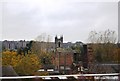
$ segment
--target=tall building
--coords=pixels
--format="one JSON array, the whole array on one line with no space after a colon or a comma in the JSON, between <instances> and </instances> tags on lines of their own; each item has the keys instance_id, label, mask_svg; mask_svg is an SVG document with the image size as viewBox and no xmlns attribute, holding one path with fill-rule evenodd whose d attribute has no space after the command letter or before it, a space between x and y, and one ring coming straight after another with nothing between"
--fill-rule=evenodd
<instances>
[{"instance_id":1,"label":"tall building","mask_svg":"<svg viewBox=\"0 0 120 81\"><path fill-rule=\"evenodd\" d=\"M29 42L24 40L16 41L12 41L4 40L6 41L2 41L2 46L3 50L16 50L20 48L25 48L26 46Z\"/></svg>"}]
</instances>

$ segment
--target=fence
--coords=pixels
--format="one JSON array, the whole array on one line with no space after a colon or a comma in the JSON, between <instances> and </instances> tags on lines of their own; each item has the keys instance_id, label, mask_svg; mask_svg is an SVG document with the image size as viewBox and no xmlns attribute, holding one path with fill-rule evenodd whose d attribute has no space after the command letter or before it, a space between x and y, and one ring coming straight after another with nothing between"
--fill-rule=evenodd
<instances>
[{"instance_id":1,"label":"fence","mask_svg":"<svg viewBox=\"0 0 120 81\"><path fill-rule=\"evenodd\" d=\"M5 81L120 81L120 73L112 73L108 74L81 74L67 75L56 75L42 76L19 76L9 77L11 76L7 77L0 77L0 80Z\"/></svg>"}]
</instances>

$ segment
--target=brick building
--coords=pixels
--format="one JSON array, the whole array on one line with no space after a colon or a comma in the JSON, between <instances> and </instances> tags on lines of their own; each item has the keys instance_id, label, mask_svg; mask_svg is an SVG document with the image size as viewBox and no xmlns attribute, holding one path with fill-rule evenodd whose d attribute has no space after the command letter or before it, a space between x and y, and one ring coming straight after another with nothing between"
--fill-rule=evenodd
<instances>
[{"instance_id":1,"label":"brick building","mask_svg":"<svg viewBox=\"0 0 120 81\"><path fill-rule=\"evenodd\" d=\"M52 61L54 68L55 71L58 71L63 74L70 74L76 72L74 73L78 72L79 68L81 68L81 66L85 68L88 68L89 65L87 64L90 64L91 60L90 55L92 55L92 52L90 52L88 45L81 43L83 42L70 43L72 42L64 43L63 42L63 37L62 35L59 39L56 35L55 40L55 42L49 42L49 46L48 44L49 47L46 48L45 44L48 42L41 42L35 41L39 43L36 44L38 45L44 49L45 51L45 49L49 51L53 51L53 57ZM3 46L4 49L13 50L15 50L19 48L23 48L27 46L26 45L30 42L28 41L23 40L19 41L8 41L6 40L2 42ZM78 49L80 49L79 51L77 50L72 49L72 47L76 47L77 45ZM50 66L45 65L45 67L47 66L48 69L49 67ZM80 70L81 72L81 69Z\"/></svg>"},{"instance_id":2,"label":"brick building","mask_svg":"<svg viewBox=\"0 0 120 81\"><path fill-rule=\"evenodd\" d=\"M55 67L55 70L59 71L60 73L67 74L71 74L73 71L78 72L78 68L85 67L83 68L87 68L88 66L88 56L87 45L86 45L81 42L77 42L74 44L70 44L69 42L69 45L74 46L78 46L79 49L81 49L81 51L74 50L72 49L67 50L63 47L64 45L63 46L64 42L63 44L63 39L62 35L59 39L56 35L55 40L55 52L54 56L53 63ZM66 47L70 48L69 46ZM80 70L81 72L81 69Z\"/></svg>"}]
</instances>

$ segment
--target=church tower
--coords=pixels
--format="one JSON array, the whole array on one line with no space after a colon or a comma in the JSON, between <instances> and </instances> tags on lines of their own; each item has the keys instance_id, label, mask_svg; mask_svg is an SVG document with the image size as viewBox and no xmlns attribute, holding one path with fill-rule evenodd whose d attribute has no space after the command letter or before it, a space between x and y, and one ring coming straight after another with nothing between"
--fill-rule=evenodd
<instances>
[{"instance_id":1,"label":"church tower","mask_svg":"<svg viewBox=\"0 0 120 81\"><path fill-rule=\"evenodd\" d=\"M61 59L61 55L64 55L62 54L63 42L63 36L60 36L59 39L56 35L55 40L55 59L54 63L55 65L55 69L57 69L60 73L60 69L61 63L60 64Z\"/></svg>"},{"instance_id":2,"label":"church tower","mask_svg":"<svg viewBox=\"0 0 120 81\"><path fill-rule=\"evenodd\" d=\"M63 46L63 37L62 35L59 39L56 35L55 40L55 49L60 48L64 47Z\"/></svg>"}]
</instances>

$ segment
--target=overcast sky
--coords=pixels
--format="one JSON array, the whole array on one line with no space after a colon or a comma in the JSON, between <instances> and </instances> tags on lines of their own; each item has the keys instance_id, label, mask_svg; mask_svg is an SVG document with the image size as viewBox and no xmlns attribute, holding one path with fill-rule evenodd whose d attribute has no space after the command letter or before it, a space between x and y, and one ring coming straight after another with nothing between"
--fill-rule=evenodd
<instances>
[{"instance_id":1,"label":"overcast sky","mask_svg":"<svg viewBox=\"0 0 120 81\"><path fill-rule=\"evenodd\" d=\"M54 37L57 35L63 35L64 39L64 42L73 42L78 41L87 42L87 39L90 31L94 30L99 31L103 31L107 29L113 30L117 32L115 33L118 33L118 3L116 2L96 2L90 1L92 2L85 1L87 2L82 2L79 0L34 0L33 1L27 0L23 2L23 0L4 0L0 6L1 7L0 11L2 11L2 20L0 20L2 25L2 39L17 40L23 39L28 40L34 39L39 35L46 33L46 34L51 36L52 37L52 41L54 41Z\"/></svg>"}]
</instances>

